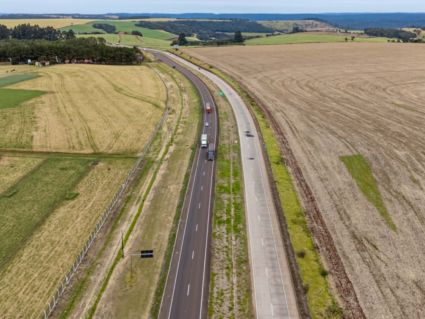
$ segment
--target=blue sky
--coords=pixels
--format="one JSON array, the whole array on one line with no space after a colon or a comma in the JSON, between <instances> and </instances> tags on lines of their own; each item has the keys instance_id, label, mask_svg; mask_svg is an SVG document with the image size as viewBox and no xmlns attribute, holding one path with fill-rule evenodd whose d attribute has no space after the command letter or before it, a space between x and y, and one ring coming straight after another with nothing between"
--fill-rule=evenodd
<instances>
[{"instance_id":1,"label":"blue sky","mask_svg":"<svg viewBox=\"0 0 425 319\"><path fill-rule=\"evenodd\" d=\"M138 13L142 12L157 13L189 13L193 12L218 13L317 13L340 12L425 12L425 0L337 0L259 0L143 0L101 0L74 0L68 1L46 0L0 0L0 13L96 13L119 12Z\"/></svg>"}]
</instances>

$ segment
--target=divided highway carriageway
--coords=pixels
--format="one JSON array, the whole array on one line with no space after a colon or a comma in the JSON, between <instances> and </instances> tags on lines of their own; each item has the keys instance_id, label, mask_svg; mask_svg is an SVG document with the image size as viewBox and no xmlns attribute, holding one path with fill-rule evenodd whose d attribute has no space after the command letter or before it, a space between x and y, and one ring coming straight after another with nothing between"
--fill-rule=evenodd
<instances>
[{"instance_id":1,"label":"divided highway carriageway","mask_svg":"<svg viewBox=\"0 0 425 319\"><path fill-rule=\"evenodd\" d=\"M295 294L280 232L268 178L257 131L250 113L240 96L224 81L217 76L169 53L152 50L147 50L156 54L157 58L183 73L194 83L200 94L204 108L202 134L208 134L209 143L214 142L217 150L218 146L218 123L216 106L210 92L202 81L193 74L173 61L172 59L203 74L215 83L223 91L233 108L236 118L240 137L244 180L245 202L249 235L249 245L252 274L255 314L258 319L274 318L293 319L299 318ZM182 319L207 318L210 274L211 242L216 161L206 161L206 150L198 146L196 158L180 222L175 246L159 315L159 319ZM205 114L205 104L210 103L212 114ZM210 121L210 126L205 128L205 121Z\"/></svg>"}]
</instances>

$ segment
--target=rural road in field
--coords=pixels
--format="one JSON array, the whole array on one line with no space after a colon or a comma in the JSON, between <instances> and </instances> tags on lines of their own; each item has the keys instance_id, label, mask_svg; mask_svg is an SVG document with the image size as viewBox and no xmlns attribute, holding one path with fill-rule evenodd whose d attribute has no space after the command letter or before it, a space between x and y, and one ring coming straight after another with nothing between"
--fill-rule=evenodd
<instances>
[{"instance_id":1,"label":"rural road in field","mask_svg":"<svg viewBox=\"0 0 425 319\"><path fill-rule=\"evenodd\" d=\"M200 140L197 149L192 150L197 152L188 187L177 234L176 241L159 314L159 319L178 318L192 319L207 318L210 276L211 240L215 179L216 161L207 161L207 148L200 148ZM203 104L203 120L201 134L208 134L208 143L215 143L217 149L218 122L216 108L211 93L203 82L196 76L168 58L157 54L158 59L184 74L193 82L199 93ZM211 114L205 114L206 103L210 104L212 110ZM205 127L205 122L209 122L209 126Z\"/></svg>"},{"instance_id":2,"label":"rural road in field","mask_svg":"<svg viewBox=\"0 0 425 319\"><path fill-rule=\"evenodd\" d=\"M262 152L258 134L251 115L244 102L234 89L219 77L187 61L169 53L161 52L185 65L198 71L210 79L223 91L233 108L237 121L241 145L244 180L245 200L248 222L251 265L253 273L253 277L256 317L260 319L271 318L299 318L295 294L289 269L277 222L277 217Z\"/></svg>"}]
</instances>

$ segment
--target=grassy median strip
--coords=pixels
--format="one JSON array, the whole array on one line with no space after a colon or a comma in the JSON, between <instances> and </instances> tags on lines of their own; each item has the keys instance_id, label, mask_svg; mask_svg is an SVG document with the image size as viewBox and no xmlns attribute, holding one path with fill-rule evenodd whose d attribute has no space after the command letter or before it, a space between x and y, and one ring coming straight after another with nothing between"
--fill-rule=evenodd
<instances>
[{"instance_id":1,"label":"grassy median strip","mask_svg":"<svg viewBox=\"0 0 425 319\"><path fill-rule=\"evenodd\" d=\"M371 169L369 165L361 153L356 155L348 156L341 156L340 158L355 181L357 185L362 192L366 197L377 209L389 227L395 231L398 230L397 229L385 205L375 179L372 173Z\"/></svg>"},{"instance_id":2,"label":"grassy median strip","mask_svg":"<svg viewBox=\"0 0 425 319\"><path fill-rule=\"evenodd\" d=\"M290 235L292 244L297 257L297 261L304 287L304 291L306 292L311 313L313 318L337 318L341 316L341 311L332 295L331 295L326 277L327 273L323 268L313 244L306 218L303 211L291 177L288 170L283 161L277 142L269 125L261 110L254 100L241 88L239 84L210 65L199 61L182 52L177 52L177 56L206 69L223 79L235 89L252 109L259 123L264 140L267 146L267 150L271 164L274 177L276 181L280 199L282 204ZM172 50L168 50L175 54Z\"/></svg>"}]
</instances>

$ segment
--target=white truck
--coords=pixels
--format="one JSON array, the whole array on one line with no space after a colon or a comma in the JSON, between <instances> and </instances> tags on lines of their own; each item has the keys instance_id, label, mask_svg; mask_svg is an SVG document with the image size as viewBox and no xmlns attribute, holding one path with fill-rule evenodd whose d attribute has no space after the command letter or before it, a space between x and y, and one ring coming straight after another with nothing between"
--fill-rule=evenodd
<instances>
[{"instance_id":1,"label":"white truck","mask_svg":"<svg viewBox=\"0 0 425 319\"><path fill-rule=\"evenodd\" d=\"M202 148L206 148L208 144L208 139L207 134L202 134L201 137L201 146Z\"/></svg>"}]
</instances>

